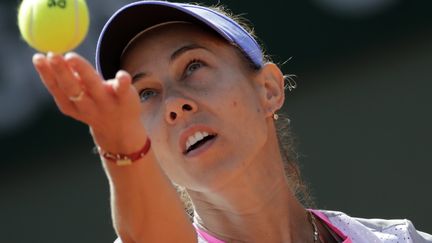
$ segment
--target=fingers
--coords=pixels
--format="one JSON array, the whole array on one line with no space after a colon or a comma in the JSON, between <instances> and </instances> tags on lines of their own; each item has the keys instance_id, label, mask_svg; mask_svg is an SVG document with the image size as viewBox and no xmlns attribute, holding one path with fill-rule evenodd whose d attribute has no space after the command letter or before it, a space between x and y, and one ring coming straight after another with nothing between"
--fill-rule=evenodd
<instances>
[{"instance_id":1,"label":"fingers","mask_svg":"<svg viewBox=\"0 0 432 243\"><path fill-rule=\"evenodd\" d=\"M73 77L70 72L71 67L79 77L80 84L85 87L87 94L92 97L95 103L103 104L109 101L109 95L107 93L116 95L118 99L125 95L125 92L131 88L131 77L126 71L119 71L115 79L105 82L99 75L90 63L86 59L75 53L67 53L64 60L59 56L54 55L52 59L53 63L59 65L56 69L61 77L66 77L68 81L77 78ZM78 92L74 93L67 90L73 88L68 86L68 83L62 87L70 96L78 94Z\"/></svg>"},{"instance_id":2,"label":"fingers","mask_svg":"<svg viewBox=\"0 0 432 243\"><path fill-rule=\"evenodd\" d=\"M57 84L63 91L68 97L78 97L84 91L82 86L80 84L78 77L73 72L64 60L62 56L50 53L48 55L48 60L51 67L54 71L55 76L58 81Z\"/></svg>"},{"instance_id":3,"label":"fingers","mask_svg":"<svg viewBox=\"0 0 432 243\"><path fill-rule=\"evenodd\" d=\"M70 115L74 118L81 121L87 123L91 122L92 119L95 114L95 107L93 99L89 95L87 88L83 85L83 81L79 72L75 72L66 62L63 56L55 54L50 53L48 56L48 63L54 73L55 78L57 82L57 86L61 89L69 101L69 104L75 108L73 113L71 115L69 110L61 110L65 113Z\"/></svg>"},{"instance_id":4,"label":"fingers","mask_svg":"<svg viewBox=\"0 0 432 243\"><path fill-rule=\"evenodd\" d=\"M104 116L112 116L113 114L128 113L131 111L139 111L140 104L138 95L132 85L131 77L126 71L119 71L115 79L105 82L97 73L91 64L84 58L74 53L69 53L65 57L55 54L48 54L47 57L41 54L34 55L33 61L36 68L40 75L43 82L54 98L59 109L65 114L86 123L91 126L107 120Z\"/></svg>"},{"instance_id":5,"label":"fingers","mask_svg":"<svg viewBox=\"0 0 432 243\"><path fill-rule=\"evenodd\" d=\"M126 71L120 70L121 71L117 72L116 77L117 82L115 82L113 88L116 95L120 98L124 96L126 92L128 92L131 86L131 76Z\"/></svg>"},{"instance_id":6,"label":"fingers","mask_svg":"<svg viewBox=\"0 0 432 243\"><path fill-rule=\"evenodd\" d=\"M46 57L42 54L35 54L33 57L33 63L40 76L43 83L54 98L57 105L62 112L68 115L72 116L76 115L77 111L76 107L74 105L65 94L63 90L59 87L54 72L51 68Z\"/></svg>"},{"instance_id":7,"label":"fingers","mask_svg":"<svg viewBox=\"0 0 432 243\"><path fill-rule=\"evenodd\" d=\"M48 65L45 56L42 54L38 53L34 55L32 60L34 65L40 76L43 83L51 94L55 95L60 93L60 89L58 87L53 74Z\"/></svg>"},{"instance_id":8,"label":"fingers","mask_svg":"<svg viewBox=\"0 0 432 243\"><path fill-rule=\"evenodd\" d=\"M97 103L103 103L107 101L107 97L104 89L103 79L98 75L96 71L93 67L86 59L75 53L68 53L65 57L65 62L77 72L79 76L83 86L85 86L88 93L93 99Z\"/></svg>"}]
</instances>

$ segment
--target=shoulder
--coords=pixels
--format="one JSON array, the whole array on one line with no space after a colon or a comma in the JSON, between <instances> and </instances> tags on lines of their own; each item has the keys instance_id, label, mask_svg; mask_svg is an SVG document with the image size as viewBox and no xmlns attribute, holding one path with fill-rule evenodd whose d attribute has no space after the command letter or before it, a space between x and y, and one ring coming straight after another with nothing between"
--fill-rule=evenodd
<instances>
[{"instance_id":1,"label":"shoulder","mask_svg":"<svg viewBox=\"0 0 432 243\"><path fill-rule=\"evenodd\" d=\"M386 219L368 219L349 216L343 212L323 210L318 210L321 212L340 230L350 237L354 243L369 242L380 242L389 243L396 242L403 243L401 242L414 243L432 243L432 235L427 234L416 230L412 222L406 219L390 220Z\"/></svg>"}]
</instances>

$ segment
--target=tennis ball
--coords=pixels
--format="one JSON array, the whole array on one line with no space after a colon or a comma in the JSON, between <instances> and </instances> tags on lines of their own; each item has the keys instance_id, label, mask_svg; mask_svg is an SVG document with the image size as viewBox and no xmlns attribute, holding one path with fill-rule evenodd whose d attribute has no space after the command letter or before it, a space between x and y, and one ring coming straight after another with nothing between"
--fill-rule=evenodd
<instances>
[{"instance_id":1,"label":"tennis ball","mask_svg":"<svg viewBox=\"0 0 432 243\"><path fill-rule=\"evenodd\" d=\"M87 5L85 0L23 0L18 11L18 24L20 32L24 40L33 48L41 52L45 52L64 53L77 47L83 40L87 34L89 23L89 14Z\"/></svg>"}]
</instances>

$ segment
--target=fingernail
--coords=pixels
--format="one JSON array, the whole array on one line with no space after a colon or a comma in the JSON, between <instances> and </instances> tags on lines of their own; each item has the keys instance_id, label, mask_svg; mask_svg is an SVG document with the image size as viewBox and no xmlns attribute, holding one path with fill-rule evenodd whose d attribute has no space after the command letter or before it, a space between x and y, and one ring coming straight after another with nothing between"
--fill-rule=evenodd
<instances>
[{"instance_id":1,"label":"fingernail","mask_svg":"<svg viewBox=\"0 0 432 243\"><path fill-rule=\"evenodd\" d=\"M126 76L130 74L126 71L124 70L123 70L119 70L116 74L116 78L123 76Z\"/></svg>"},{"instance_id":2,"label":"fingernail","mask_svg":"<svg viewBox=\"0 0 432 243\"><path fill-rule=\"evenodd\" d=\"M119 72L118 70L115 77L118 78L119 78L123 75L124 71L123 70L119 70Z\"/></svg>"},{"instance_id":3,"label":"fingernail","mask_svg":"<svg viewBox=\"0 0 432 243\"><path fill-rule=\"evenodd\" d=\"M69 52L65 54L65 59L68 59L75 55L75 53L73 52Z\"/></svg>"},{"instance_id":4,"label":"fingernail","mask_svg":"<svg viewBox=\"0 0 432 243\"><path fill-rule=\"evenodd\" d=\"M39 64L44 57L45 57L44 55L40 53L35 53L37 54L34 54L32 59L33 63L38 64Z\"/></svg>"}]
</instances>

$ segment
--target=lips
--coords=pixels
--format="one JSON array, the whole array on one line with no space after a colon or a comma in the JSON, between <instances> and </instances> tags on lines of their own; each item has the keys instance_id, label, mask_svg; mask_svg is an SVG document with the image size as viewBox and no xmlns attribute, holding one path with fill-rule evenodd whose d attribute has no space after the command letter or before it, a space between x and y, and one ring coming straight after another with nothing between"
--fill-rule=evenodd
<instances>
[{"instance_id":1,"label":"lips","mask_svg":"<svg viewBox=\"0 0 432 243\"><path fill-rule=\"evenodd\" d=\"M209 134L206 132L200 133L202 132L198 132L194 135L190 136L186 144L186 151L184 152L188 153L191 151L196 149L203 145L207 142L211 140L215 137L215 135Z\"/></svg>"},{"instance_id":2,"label":"lips","mask_svg":"<svg viewBox=\"0 0 432 243\"><path fill-rule=\"evenodd\" d=\"M209 143L216 138L217 134L210 128L206 126L200 125L195 125L188 128L184 131L181 134L179 144L181 151L186 155L204 146L204 145Z\"/></svg>"}]
</instances>

